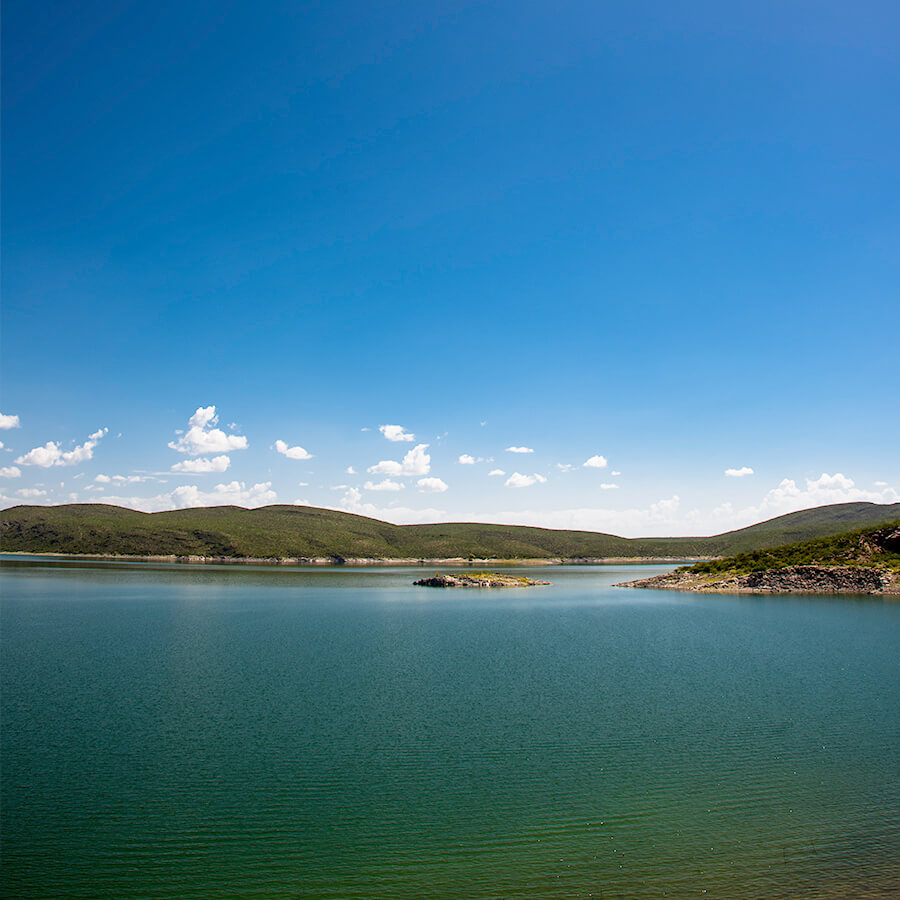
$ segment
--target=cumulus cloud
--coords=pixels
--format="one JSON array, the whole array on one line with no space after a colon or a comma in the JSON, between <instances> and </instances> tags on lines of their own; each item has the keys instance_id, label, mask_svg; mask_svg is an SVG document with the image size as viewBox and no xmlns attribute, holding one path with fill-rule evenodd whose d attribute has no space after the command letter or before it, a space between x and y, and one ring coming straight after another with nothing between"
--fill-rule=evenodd
<instances>
[{"instance_id":1,"label":"cumulus cloud","mask_svg":"<svg viewBox=\"0 0 900 900\"><path fill-rule=\"evenodd\" d=\"M0 430L6 430L20 427L20 420L18 415L0 414Z\"/></svg>"},{"instance_id":2,"label":"cumulus cloud","mask_svg":"<svg viewBox=\"0 0 900 900\"><path fill-rule=\"evenodd\" d=\"M215 426L218 421L214 406L198 408L189 421L189 428L176 440L168 443L169 448L190 456L197 456L228 452L248 448L247 437L236 435L229 435Z\"/></svg>"},{"instance_id":3,"label":"cumulus cloud","mask_svg":"<svg viewBox=\"0 0 900 900\"><path fill-rule=\"evenodd\" d=\"M203 473L220 473L226 471L230 465L230 458L226 455L222 455L211 458L202 457L191 460L185 460L177 463L172 466L172 471L192 473L198 474Z\"/></svg>"},{"instance_id":4,"label":"cumulus cloud","mask_svg":"<svg viewBox=\"0 0 900 900\"><path fill-rule=\"evenodd\" d=\"M355 488L349 488L340 502L340 510L374 518L400 525L439 521L445 515L443 510L433 508L415 509L404 507L378 507L371 503L363 502L361 492Z\"/></svg>"},{"instance_id":5,"label":"cumulus cloud","mask_svg":"<svg viewBox=\"0 0 900 900\"><path fill-rule=\"evenodd\" d=\"M618 489L618 485L614 483L600 483L600 490L609 490Z\"/></svg>"},{"instance_id":6,"label":"cumulus cloud","mask_svg":"<svg viewBox=\"0 0 900 900\"><path fill-rule=\"evenodd\" d=\"M611 471L610 473L612 477L620 476L622 472L618 471Z\"/></svg>"},{"instance_id":7,"label":"cumulus cloud","mask_svg":"<svg viewBox=\"0 0 900 900\"><path fill-rule=\"evenodd\" d=\"M386 460L381 461L367 470L371 474L381 474L395 476L423 476L430 473L430 455L425 452L429 444L419 444L408 452L401 462Z\"/></svg>"},{"instance_id":8,"label":"cumulus cloud","mask_svg":"<svg viewBox=\"0 0 900 900\"><path fill-rule=\"evenodd\" d=\"M417 481L418 489L423 492L434 493L442 493L448 490L448 485L442 479L435 477L422 478Z\"/></svg>"},{"instance_id":9,"label":"cumulus cloud","mask_svg":"<svg viewBox=\"0 0 900 900\"><path fill-rule=\"evenodd\" d=\"M357 474L353 466L348 466L346 470L346 474L354 475Z\"/></svg>"},{"instance_id":10,"label":"cumulus cloud","mask_svg":"<svg viewBox=\"0 0 900 900\"><path fill-rule=\"evenodd\" d=\"M17 478L21 477L21 470L16 466L10 466L6 467L0 467L0 477L5 478Z\"/></svg>"},{"instance_id":11,"label":"cumulus cloud","mask_svg":"<svg viewBox=\"0 0 900 900\"><path fill-rule=\"evenodd\" d=\"M802 486L795 479L785 478L775 487L769 490L758 504L736 509L728 503L717 506L709 517L700 517L706 533L719 532L752 524L792 512L830 504L862 501L885 504L900 502L900 493L886 485L880 490L868 490L857 487L853 479L841 473L830 474L823 473L816 479L805 479Z\"/></svg>"},{"instance_id":12,"label":"cumulus cloud","mask_svg":"<svg viewBox=\"0 0 900 900\"><path fill-rule=\"evenodd\" d=\"M216 505L235 505L247 507L256 507L273 503L277 498L277 494L271 490L271 482L257 483L248 488L244 482L234 481L229 483L217 484L213 491L202 491L195 485L180 486L172 490L171 495L174 505L179 508Z\"/></svg>"},{"instance_id":13,"label":"cumulus cloud","mask_svg":"<svg viewBox=\"0 0 900 900\"><path fill-rule=\"evenodd\" d=\"M725 470L724 474L729 477L741 478L746 476L753 475L755 471L750 467L745 466L738 468L729 468Z\"/></svg>"},{"instance_id":14,"label":"cumulus cloud","mask_svg":"<svg viewBox=\"0 0 900 900\"><path fill-rule=\"evenodd\" d=\"M463 454L458 457L459 464L466 465L473 465L476 463L476 459L472 456L467 454Z\"/></svg>"},{"instance_id":15,"label":"cumulus cloud","mask_svg":"<svg viewBox=\"0 0 900 900\"><path fill-rule=\"evenodd\" d=\"M585 461L582 465L587 468L596 468L601 469L607 467L608 463L607 459L601 455L594 455Z\"/></svg>"},{"instance_id":16,"label":"cumulus cloud","mask_svg":"<svg viewBox=\"0 0 900 900\"><path fill-rule=\"evenodd\" d=\"M530 475L514 472L505 483L505 487L518 488L522 488L530 486L536 483L546 483L547 479L543 476L537 473Z\"/></svg>"},{"instance_id":17,"label":"cumulus cloud","mask_svg":"<svg viewBox=\"0 0 900 900\"><path fill-rule=\"evenodd\" d=\"M405 485L399 482L395 482L388 478L384 478L381 482L375 483L368 481L364 484L364 489L368 491L388 491L395 492L404 489Z\"/></svg>"},{"instance_id":18,"label":"cumulus cloud","mask_svg":"<svg viewBox=\"0 0 900 900\"><path fill-rule=\"evenodd\" d=\"M507 473L503 470L498 468L492 470L488 473L489 477L492 476L503 476Z\"/></svg>"},{"instance_id":19,"label":"cumulus cloud","mask_svg":"<svg viewBox=\"0 0 900 900\"><path fill-rule=\"evenodd\" d=\"M140 483L159 480L154 476L148 475L128 475L130 476L118 475L110 476L101 473L94 477L94 481L103 484L114 483L118 485Z\"/></svg>"},{"instance_id":20,"label":"cumulus cloud","mask_svg":"<svg viewBox=\"0 0 900 900\"><path fill-rule=\"evenodd\" d=\"M571 464L567 464L557 463L556 465L558 470L561 472L568 472L572 471L575 467Z\"/></svg>"},{"instance_id":21,"label":"cumulus cloud","mask_svg":"<svg viewBox=\"0 0 900 900\"><path fill-rule=\"evenodd\" d=\"M291 447L281 439L275 441L275 448L278 453L285 456L290 459L299 460L307 460L312 458L312 454L310 454L302 447L298 445Z\"/></svg>"},{"instance_id":22,"label":"cumulus cloud","mask_svg":"<svg viewBox=\"0 0 900 900\"><path fill-rule=\"evenodd\" d=\"M676 495L641 508L620 509L583 507L548 510L532 510L500 511L486 516L482 514L466 514L462 520L473 522L510 523L557 529L596 531L632 537L651 535L670 535L676 532L682 524L679 517L680 498ZM681 533L698 533L694 530Z\"/></svg>"},{"instance_id":23,"label":"cumulus cloud","mask_svg":"<svg viewBox=\"0 0 900 900\"><path fill-rule=\"evenodd\" d=\"M411 442L415 440L415 434L405 432L403 427L399 425L380 425L379 430L387 440L394 442Z\"/></svg>"},{"instance_id":24,"label":"cumulus cloud","mask_svg":"<svg viewBox=\"0 0 900 900\"><path fill-rule=\"evenodd\" d=\"M112 496L98 497L94 502L108 503L148 512L204 506L234 505L253 508L274 503L277 499L277 495L271 488L271 482L258 483L249 487L243 482L234 481L217 485L210 491L204 491L195 485L182 485L169 492L149 497L121 496Z\"/></svg>"},{"instance_id":25,"label":"cumulus cloud","mask_svg":"<svg viewBox=\"0 0 900 900\"><path fill-rule=\"evenodd\" d=\"M26 489L21 489L16 492L17 495L24 498L32 498L43 497L47 495L47 491L33 488L24 488Z\"/></svg>"},{"instance_id":26,"label":"cumulus cloud","mask_svg":"<svg viewBox=\"0 0 900 900\"><path fill-rule=\"evenodd\" d=\"M505 447L505 452L508 452L520 454L526 454L534 452L533 448L522 446L511 446L506 448Z\"/></svg>"},{"instance_id":27,"label":"cumulus cloud","mask_svg":"<svg viewBox=\"0 0 900 900\"><path fill-rule=\"evenodd\" d=\"M93 450L104 435L108 432L108 428L102 428L89 436L85 442L69 451L63 451L58 443L49 440L44 446L34 448L25 454L17 458L16 462L23 465L34 465L44 468L48 468L52 466L70 466L89 460L93 457Z\"/></svg>"}]
</instances>

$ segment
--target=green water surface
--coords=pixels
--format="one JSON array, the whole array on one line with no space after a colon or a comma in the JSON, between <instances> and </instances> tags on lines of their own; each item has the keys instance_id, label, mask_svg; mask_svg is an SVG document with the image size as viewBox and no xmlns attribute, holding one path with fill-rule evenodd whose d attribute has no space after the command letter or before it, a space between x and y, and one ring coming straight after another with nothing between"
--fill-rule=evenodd
<instances>
[{"instance_id":1,"label":"green water surface","mask_svg":"<svg viewBox=\"0 0 900 900\"><path fill-rule=\"evenodd\" d=\"M705 596L614 588L614 583L663 568L595 567L540 569L552 586L517 590L445 591L411 586L422 570L307 570L6 561L0 570L2 676L2 896L18 898L743 898L900 897L900 604L861 598Z\"/></svg>"}]
</instances>

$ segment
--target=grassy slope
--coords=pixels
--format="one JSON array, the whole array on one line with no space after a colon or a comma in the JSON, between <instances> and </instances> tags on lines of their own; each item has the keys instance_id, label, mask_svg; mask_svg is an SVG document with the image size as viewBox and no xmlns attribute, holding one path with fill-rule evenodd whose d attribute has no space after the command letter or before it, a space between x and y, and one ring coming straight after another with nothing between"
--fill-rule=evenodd
<instances>
[{"instance_id":1,"label":"grassy slope","mask_svg":"<svg viewBox=\"0 0 900 900\"><path fill-rule=\"evenodd\" d=\"M775 546L789 540L815 537L888 521L900 516L900 503L892 506L856 503L824 507L783 516L745 529L708 538L650 538L628 539L600 533L464 523L400 526L342 512L299 506L273 506L250 510L234 507L197 508L148 514L102 504L75 504L55 507L17 506L2 512L2 549L6 551L154 555L200 555L234 557L294 557L433 558L452 557L511 558L683 556L718 555Z\"/></svg>"},{"instance_id":2,"label":"grassy slope","mask_svg":"<svg viewBox=\"0 0 900 900\"><path fill-rule=\"evenodd\" d=\"M831 536L738 554L731 557L709 561L685 568L692 572L728 576L739 575L801 565L836 566L873 566L900 570L900 537L894 536L900 533L900 519L879 528L866 528Z\"/></svg>"}]
</instances>

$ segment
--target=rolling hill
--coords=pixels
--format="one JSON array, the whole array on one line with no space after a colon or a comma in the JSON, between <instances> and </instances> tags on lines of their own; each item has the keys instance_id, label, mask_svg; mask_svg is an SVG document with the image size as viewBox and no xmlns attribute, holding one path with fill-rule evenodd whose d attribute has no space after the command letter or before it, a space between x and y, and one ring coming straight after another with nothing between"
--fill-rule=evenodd
<instances>
[{"instance_id":1,"label":"rolling hill","mask_svg":"<svg viewBox=\"0 0 900 900\"><path fill-rule=\"evenodd\" d=\"M900 504L851 503L832 505L788 514L745 528L710 537L626 538L596 532L552 530L534 527L461 523L400 526L348 513L311 507L278 505L252 509L228 506L146 513L104 504L75 504L56 506L16 506L3 511L0 547L4 552L150 556L199 556L228 558L402 559L474 558L483 559L578 559L655 557L674 558L723 556L762 549L884 523L900 517Z\"/></svg>"}]
</instances>

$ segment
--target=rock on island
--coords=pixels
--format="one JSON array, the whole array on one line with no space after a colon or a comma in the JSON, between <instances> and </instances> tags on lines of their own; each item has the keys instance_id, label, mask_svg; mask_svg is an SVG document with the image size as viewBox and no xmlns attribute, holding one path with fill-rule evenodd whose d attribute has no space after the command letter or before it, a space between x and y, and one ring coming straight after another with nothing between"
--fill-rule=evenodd
<instances>
[{"instance_id":1,"label":"rock on island","mask_svg":"<svg viewBox=\"0 0 900 900\"><path fill-rule=\"evenodd\" d=\"M414 582L415 585L421 586L447 588L492 588L523 587L539 585L547 585L551 582L537 580L525 577L487 572L477 572L462 574L437 574L433 577L421 579Z\"/></svg>"}]
</instances>

